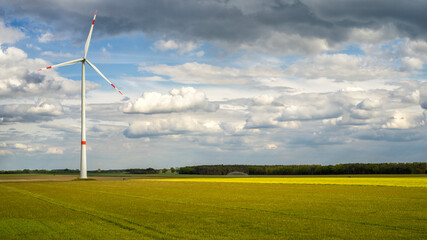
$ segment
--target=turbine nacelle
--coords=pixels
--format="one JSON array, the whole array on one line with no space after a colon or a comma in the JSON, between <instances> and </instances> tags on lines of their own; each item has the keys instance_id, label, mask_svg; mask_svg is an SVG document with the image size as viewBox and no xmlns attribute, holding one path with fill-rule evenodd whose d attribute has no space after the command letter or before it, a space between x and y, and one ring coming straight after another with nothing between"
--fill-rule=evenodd
<instances>
[{"instance_id":1,"label":"turbine nacelle","mask_svg":"<svg viewBox=\"0 0 427 240\"><path fill-rule=\"evenodd\" d=\"M104 76L97 67L93 64L86 58L89 47L93 29L96 17L97 11L96 11L93 19L86 43L85 42L84 54L83 58L73 60L55 65L49 66L45 68L39 69L38 70L38 71L45 70L53 68L58 67L75 64L76 63L82 62L82 64L87 63L105 80L114 88L121 94L123 95L121 91Z\"/></svg>"}]
</instances>

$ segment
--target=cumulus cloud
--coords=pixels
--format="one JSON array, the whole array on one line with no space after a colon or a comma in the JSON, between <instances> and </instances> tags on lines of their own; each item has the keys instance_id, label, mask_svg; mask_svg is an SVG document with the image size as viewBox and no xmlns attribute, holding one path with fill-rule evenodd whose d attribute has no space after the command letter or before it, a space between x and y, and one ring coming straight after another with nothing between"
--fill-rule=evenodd
<instances>
[{"instance_id":1,"label":"cumulus cloud","mask_svg":"<svg viewBox=\"0 0 427 240\"><path fill-rule=\"evenodd\" d=\"M37 146L33 146L25 144L20 143L16 143L12 145L12 148L15 149L28 152L31 152L39 150L39 147Z\"/></svg>"},{"instance_id":2,"label":"cumulus cloud","mask_svg":"<svg viewBox=\"0 0 427 240\"><path fill-rule=\"evenodd\" d=\"M330 118L336 118L342 115L342 110L339 106L328 105L323 109L317 107L319 106L307 105L289 105L291 106L286 106L283 110L281 115L278 119L282 121L299 120L299 121L306 120L318 120Z\"/></svg>"},{"instance_id":3,"label":"cumulus cloud","mask_svg":"<svg viewBox=\"0 0 427 240\"><path fill-rule=\"evenodd\" d=\"M377 28L370 28L365 26L363 27L358 27L352 28L349 32L349 42L354 44L355 43L366 43L375 44L379 42L390 40L392 40L398 35L398 31L394 25L389 24L385 24Z\"/></svg>"},{"instance_id":4,"label":"cumulus cloud","mask_svg":"<svg viewBox=\"0 0 427 240\"><path fill-rule=\"evenodd\" d=\"M34 72L37 69L51 65L47 62L41 59L34 59L28 58L26 53L21 49L13 47L9 47L5 49L0 49L0 98L33 97L33 96L54 97L79 96L80 92L80 82L71 80L61 77L53 70ZM87 81L86 86L88 90L95 89L98 85Z\"/></svg>"},{"instance_id":5,"label":"cumulus cloud","mask_svg":"<svg viewBox=\"0 0 427 240\"><path fill-rule=\"evenodd\" d=\"M189 134L194 134L198 135L203 134L211 134L218 133L222 131L220 124L216 121L206 120L205 121L196 119L191 117L182 117L180 118L158 119L151 121L140 121L132 123L124 132L124 135L129 138L136 138L156 136L166 135Z\"/></svg>"},{"instance_id":6,"label":"cumulus cloud","mask_svg":"<svg viewBox=\"0 0 427 240\"><path fill-rule=\"evenodd\" d=\"M274 101L274 97L266 94L262 94L264 95L260 95L253 98L254 103L257 105L269 105Z\"/></svg>"},{"instance_id":7,"label":"cumulus cloud","mask_svg":"<svg viewBox=\"0 0 427 240\"><path fill-rule=\"evenodd\" d=\"M338 94L319 94L311 93L313 94L306 93L308 94L302 94L291 96L285 95L277 100L283 104L280 115L277 120L284 121L294 121L317 120L340 117L343 113L343 103L345 103L346 97L342 95Z\"/></svg>"},{"instance_id":8,"label":"cumulus cloud","mask_svg":"<svg viewBox=\"0 0 427 240\"><path fill-rule=\"evenodd\" d=\"M13 146L13 148L18 149L26 149L29 147L27 145L19 143L15 143Z\"/></svg>"},{"instance_id":9,"label":"cumulus cloud","mask_svg":"<svg viewBox=\"0 0 427 240\"><path fill-rule=\"evenodd\" d=\"M142 78L145 80L160 81L170 81L187 84L235 85L250 85L269 86L276 90L279 87L284 87L297 89L304 88L300 81L291 81L291 79L300 79L317 80L321 79L330 81L370 81L368 80L383 81L409 76L411 71L403 71L401 67L390 64L385 58L385 56L363 56L343 54L339 54L324 54L318 55L308 58L302 58L295 63L290 65L286 68L267 66L259 66L244 68L221 67L213 65L191 62L180 65L168 65L162 64L156 65L140 64L139 71L154 74L154 76ZM331 86L332 82L327 83Z\"/></svg>"},{"instance_id":10,"label":"cumulus cloud","mask_svg":"<svg viewBox=\"0 0 427 240\"><path fill-rule=\"evenodd\" d=\"M264 146L266 147L263 148L270 150L274 150L278 148L276 144L271 143Z\"/></svg>"},{"instance_id":11,"label":"cumulus cloud","mask_svg":"<svg viewBox=\"0 0 427 240\"><path fill-rule=\"evenodd\" d=\"M32 44L26 44L26 47L32 49L36 49L34 50L40 51L41 49L41 48Z\"/></svg>"},{"instance_id":12,"label":"cumulus cloud","mask_svg":"<svg viewBox=\"0 0 427 240\"><path fill-rule=\"evenodd\" d=\"M289 120L280 120L281 115L282 107L257 106L249 108L250 112L247 117L245 125L245 129L251 129L274 128L288 128L293 129L298 128L302 125L299 121Z\"/></svg>"},{"instance_id":13,"label":"cumulus cloud","mask_svg":"<svg viewBox=\"0 0 427 240\"><path fill-rule=\"evenodd\" d=\"M245 50L265 52L274 54L278 55L297 54L313 54L330 50L332 50L332 48L328 43L327 39L316 37L304 37L299 34L290 34L276 31L272 31L261 37L256 40L255 43L244 43L238 46L240 48Z\"/></svg>"},{"instance_id":14,"label":"cumulus cloud","mask_svg":"<svg viewBox=\"0 0 427 240\"><path fill-rule=\"evenodd\" d=\"M211 65L193 62L191 63L186 63L181 65L171 66L163 64L157 65L140 65L139 70L144 71L150 72L159 75L168 76L170 81L171 81L189 84L204 84L227 85L245 84L251 81L240 74L238 69L227 68L223 68Z\"/></svg>"},{"instance_id":15,"label":"cumulus cloud","mask_svg":"<svg viewBox=\"0 0 427 240\"><path fill-rule=\"evenodd\" d=\"M259 66L244 68L221 67L213 65L194 62L190 62L179 65L169 65L163 64L153 65L142 63L139 66L139 71L154 74L154 76L141 78L141 80L161 81L170 81L187 84L237 85L258 84L276 84L291 79L299 78L306 79L328 79L340 81L361 81L395 79L408 76L413 69L419 69L423 62L417 58L404 57L400 67L396 66L385 60L387 56L366 56L339 53L335 54L322 54L310 57L302 58L284 69L279 67L263 66ZM298 83L288 81L288 87L296 85Z\"/></svg>"},{"instance_id":16,"label":"cumulus cloud","mask_svg":"<svg viewBox=\"0 0 427 240\"><path fill-rule=\"evenodd\" d=\"M248 129L270 128L273 128L278 127L279 122L277 120L278 114L268 114L264 113L262 114L256 113L252 113L248 118L246 121L245 128Z\"/></svg>"},{"instance_id":17,"label":"cumulus cloud","mask_svg":"<svg viewBox=\"0 0 427 240\"><path fill-rule=\"evenodd\" d=\"M376 108L380 105L374 100L366 99L366 101L357 100L361 97L359 92L343 92L339 91L328 93L311 93L287 94L274 98L268 95L262 96L258 96L253 99L253 105L249 107L245 127L246 129L275 128L301 128L301 121L316 121L321 120L326 124L330 124L334 125L342 122L343 117L354 109L361 111L368 111L364 109ZM353 97L354 94L358 97Z\"/></svg>"},{"instance_id":18,"label":"cumulus cloud","mask_svg":"<svg viewBox=\"0 0 427 240\"><path fill-rule=\"evenodd\" d=\"M293 129L297 129L301 127L301 122L299 121L279 121L278 122L277 117L272 117L267 115L259 116L251 115L247 120L245 127L247 129L253 129L274 128L282 128Z\"/></svg>"},{"instance_id":19,"label":"cumulus cloud","mask_svg":"<svg viewBox=\"0 0 427 240\"><path fill-rule=\"evenodd\" d=\"M407 129L415 127L422 125L424 125L423 117L419 114L408 113L399 111L395 111L393 115L388 122L382 125L382 128L397 129Z\"/></svg>"},{"instance_id":20,"label":"cumulus cloud","mask_svg":"<svg viewBox=\"0 0 427 240\"><path fill-rule=\"evenodd\" d=\"M351 122L354 124L366 124L364 123L368 122L363 120L368 120L378 115L381 110L381 101L378 99L373 99L367 98L360 102L355 106L348 109L349 115L350 116L344 116L344 120L343 118L341 118L342 122L347 122L347 124ZM352 120L346 118L348 117L352 119ZM356 121L351 121L354 120Z\"/></svg>"},{"instance_id":21,"label":"cumulus cloud","mask_svg":"<svg viewBox=\"0 0 427 240\"><path fill-rule=\"evenodd\" d=\"M425 60L427 59L427 42L423 40L413 40L407 39L404 43L402 47L403 54L406 55L411 56Z\"/></svg>"},{"instance_id":22,"label":"cumulus cloud","mask_svg":"<svg viewBox=\"0 0 427 240\"><path fill-rule=\"evenodd\" d=\"M390 96L396 101L400 101L401 103L408 104L417 104L420 102L421 92L423 89L423 84L422 84L418 81L410 81L402 80L400 81L392 84L398 87L389 92Z\"/></svg>"},{"instance_id":23,"label":"cumulus cloud","mask_svg":"<svg viewBox=\"0 0 427 240\"><path fill-rule=\"evenodd\" d=\"M369 98L365 99L357 104L357 108L365 110L369 110L376 109L380 107L381 107L381 100L379 99L374 99Z\"/></svg>"},{"instance_id":24,"label":"cumulus cloud","mask_svg":"<svg viewBox=\"0 0 427 240\"><path fill-rule=\"evenodd\" d=\"M75 57L75 55L70 53L63 53L61 52L57 53L50 51L45 51L40 54L44 56L59 57L64 57L66 58Z\"/></svg>"},{"instance_id":25,"label":"cumulus cloud","mask_svg":"<svg viewBox=\"0 0 427 240\"><path fill-rule=\"evenodd\" d=\"M3 156L12 154L12 152L8 150L0 149L0 156Z\"/></svg>"},{"instance_id":26,"label":"cumulus cloud","mask_svg":"<svg viewBox=\"0 0 427 240\"><path fill-rule=\"evenodd\" d=\"M154 43L153 48L157 50L164 51L172 50L176 50L181 54L185 53L190 52L200 47L200 45L194 42L188 41L190 42L183 42L172 40L159 40Z\"/></svg>"},{"instance_id":27,"label":"cumulus cloud","mask_svg":"<svg viewBox=\"0 0 427 240\"><path fill-rule=\"evenodd\" d=\"M39 42L42 43L47 43L52 41L61 40L67 39L67 36L62 34L63 35L57 34L59 35L55 35L50 32L45 32L47 33L43 33L38 39Z\"/></svg>"},{"instance_id":28,"label":"cumulus cloud","mask_svg":"<svg viewBox=\"0 0 427 240\"><path fill-rule=\"evenodd\" d=\"M256 81L287 76L282 69L270 67L254 67L243 69L227 67L222 67L194 62L190 62L180 65L173 66L164 64L154 65L140 64L138 70L154 74L168 77L167 80L187 84L201 84L224 85L243 85L252 83Z\"/></svg>"},{"instance_id":29,"label":"cumulus cloud","mask_svg":"<svg viewBox=\"0 0 427 240\"><path fill-rule=\"evenodd\" d=\"M48 122L50 123L45 123L38 125L43 128L53 129L53 130L62 132L74 134L75 133L80 133L81 131L81 127L79 124L61 123L56 123Z\"/></svg>"},{"instance_id":30,"label":"cumulus cloud","mask_svg":"<svg viewBox=\"0 0 427 240\"><path fill-rule=\"evenodd\" d=\"M62 115L63 113L62 105L58 101L42 99L37 102L35 106L33 106L28 109L28 113L33 114L56 116Z\"/></svg>"},{"instance_id":31,"label":"cumulus cloud","mask_svg":"<svg viewBox=\"0 0 427 240\"><path fill-rule=\"evenodd\" d=\"M167 94L163 94L155 92L146 92L134 102L128 103L123 108L123 112L128 113L145 113L149 114L154 113L165 113L176 112L195 111L199 110L206 111L215 111L218 109L218 105L209 102L204 92L198 91L191 87L184 87L180 89L173 89Z\"/></svg>"},{"instance_id":32,"label":"cumulus cloud","mask_svg":"<svg viewBox=\"0 0 427 240\"><path fill-rule=\"evenodd\" d=\"M195 55L198 57L200 57L204 56L205 52L203 51L198 51L198 53L197 51Z\"/></svg>"},{"instance_id":33,"label":"cumulus cloud","mask_svg":"<svg viewBox=\"0 0 427 240\"><path fill-rule=\"evenodd\" d=\"M397 129L378 128L380 129L371 129L357 132L353 134L353 137L359 139L366 140L396 142L402 143L405 142L411 142L419 140L425 138L425 134L421 132L417 129L415 131L411 129L401 129L397 131L395 130ZM398 154L398 152L393 152L393 154Z\"/></svg>"},{"instance_id":34,"label":"cumulus cloud","mask_svg":"<svg viewBox=\"0 0 427 240\"><path fill-rule=\"evenodd\" d=\"M326 126L332 127L338 129L342 127L355 126L365 126L373 128L378 128L385 124L388 120L386 113L387 110L399 110L410 106L414 106L417 102L408 102L401 97L407 92L399 94L393 94L394 92L403 91L400 87L390 92L377 90L369 91L341 91L326 93L311 93L287 94L274 98L273 104L268 105L254 104L249 107L245 127L247 129L278 128L299 128L306 123L320 122ZM271 98L265 103L269 103L273 100Z\"/></svg>"},{"instance_id":35,"label":"cumulus cloud","mask_svg":"<svg viewBox=\"0 0 427 240\"><path fill-rule=\"evenodd\" d=\"M21 39L25 36L24 33L23 33L17 29L8 27L4 24L3 20L0 19L0 45L6 43L14 43L19 40Z\"/></svg>"},{"instance_id":36,"label":"cumulus cloud","mask_svg":"<svg viewBox=\"0 0 427 240\"><path fill-rule=\"evenodd\" d=\"M50 147L49 147L46 152L46 154L63 154L63 152L64 152L62 148Z\"/></svg>"},{"instance_id":37,"label":"cumulus cloud","mask_svg":"<svg viewBox=\"0 0 427 240\"><path fill-rule=\"evenodd\" d=\"M59 101L54 100L50 99L41 99L33 105L27 104L14 104L0 105L0 114L2 117L0 120L0 124L3 123L26 122L35 122L52 120L55 116L59 116L63 114L63 108Z\"/></svg>"},{"instance_id":38,"label":"cumulus cloud","mask_svg":"<svg viewBox=\"0 0 427 240\"><path fill-rule=\"evenodd\" d=\"M387 63L382 63L382 58L372 58L368 56L358 56L339 53L340 54L322 54L309 58L305 58L287 68L287 73L291 76L306 78L311 79L315 79L323 77L336 80L361 81L366 80L390 78L390 76L397 77L406 75L402 72L398 71Z\"/></svg>"},{"instance_id":39,"label":"cumulus cloud","mask_svg":"<svg viewBox=\"0 0 427 240\"><path fill-rule=\"evenodd\" d=\"M244 135L244 130L245 122L243 121L239 121L235 122L229 121L231 122L223 122L221 123L221 127L224 131L227 134L236 136L239 135Z\"/></svg>"},{"instance_id":40,"label":"cumulus cloud","mask_svg":"<svg viewBox=\"0 0 427 240\"><path fill-rule=\"evenodd\" d=\"M411 71L417 69L422 69L423 67L424 61L420 60L422 59L411 57L403 57L401 61L402 61L402 70L407 71Z\"/></svg>"},{"instance_id":41,"label":"cumulus cloud","mask_svg":"<svg viewBox=\"0 0 427 240\"><path fill-rule=\"evenodd\" d=\"M46 43L51 41L54 40L54 35L52 33L48 32L45 32L47 33L43 33L39 38L38 41L42 43Z\"/></svg>"}]
</instances>

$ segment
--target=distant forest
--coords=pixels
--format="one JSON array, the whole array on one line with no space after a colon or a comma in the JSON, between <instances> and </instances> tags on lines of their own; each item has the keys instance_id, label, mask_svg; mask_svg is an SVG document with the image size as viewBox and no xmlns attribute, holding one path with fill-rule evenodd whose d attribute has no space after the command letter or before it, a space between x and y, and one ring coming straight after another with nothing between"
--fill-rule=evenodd
<instances>
[{"instance_id":1,"label":"distant forest","mask_svg":"<svg viewBox=\"0 0 427 240\"><path fill-rule=\"evenodd\" d=\"M251 175L322 175L345 174L427 174L427 162L415 162L413 163L355 163L331 165L267 165L263 166L257 165L213 165L191 166L183 167L178 170L179 174L189 174L212 175L226 175L233 172L242 172Z\"/></svg>"},{"instance_id":2,"label":"distant forest","mask_svg":"<svg viewBox=\"0 0 427 240\"><path fill-rule=\"evenodd\" d=\"M37 169L33 170L27 169L23 169L25 170L0 170L0 174L57 174L61 175L74 174L79 174L81 170L77 169L55 169L51 170ZM167 169L165 169L157 170L152 168L142 169L137 168L133 169L129 169L107 170L96 170L88 171L88 173L113 173L134 174L153 174L164 173L168 171ZM175 172L175 170L174 170L171 172Z\"/></svg>"},{"instance_id":3,"label":"distant forest","mask_svg":"<svg viewBox=\"0 0 427 240\"><path fill-rule=\"evenodd\" d=\"M414 162L412 163L354 163L331 165L211 165L189 166L179 168L163 169L158 169L148 168L144 169L136 168L129 169L107 170L87 171L90 173L111 173L134 174L151 174L168 173L210 175L226 175L232 173L245 173L249 175L329 175L352 174L427 174L427 162ZM0 170L0 174L78 174L80 171L76 169L33 170L25 169L23 170Z\"/></svg>"}]
</instances>

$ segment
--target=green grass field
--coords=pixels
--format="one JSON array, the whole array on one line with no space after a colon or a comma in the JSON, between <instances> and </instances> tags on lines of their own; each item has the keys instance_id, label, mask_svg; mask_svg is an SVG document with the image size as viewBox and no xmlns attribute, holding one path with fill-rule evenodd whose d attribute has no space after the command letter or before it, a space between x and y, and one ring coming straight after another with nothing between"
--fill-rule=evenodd
<instances>
[{"instance_id":1,"label":"green grass field","mask_svg":"<svg viewBox=\"0 0 427 240\"><path fill-rule=\"evenodd\" d=\"M0 239L427 239L427 187L425 175L411 176L406 175L402 177L355 176L349 177L301 177L199 178L189 177L185 178L115 181L14 182L0 182ZM346 185L351 181L358 183Z\"/></svg>"}]
</instances>

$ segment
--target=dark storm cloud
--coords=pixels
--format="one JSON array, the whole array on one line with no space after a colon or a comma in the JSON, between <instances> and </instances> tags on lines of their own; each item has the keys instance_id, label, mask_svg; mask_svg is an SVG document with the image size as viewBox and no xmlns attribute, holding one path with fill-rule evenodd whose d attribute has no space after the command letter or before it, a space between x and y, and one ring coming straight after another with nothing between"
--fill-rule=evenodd
<instances>
[{"instance_id":1,"label":"dark storm cloud","mask_svg":"<svg viewBox=\"0 0 427 240\"><path fill-rule=\"evenodd\" d=\"M391 0L361 1L357 0L347 1L327 0L323 1L299 0L291 0L283 1L277 0L253 2L233 0L223 1L169 1L165 0L147 1L136 0L120 1L111 0L95 2L81 1L53 1L43 0L25 1L21 0L15 1L0 0L3 6L8 9L7 13L17 18L21 16L29 16L43 21L46 25L55 27L57 31L71 31L79 34L84 40L93 10L98 9L99 13L98 19L104 23L98 25L96 33L110 36L135 32L139 32L151 34L166 38L186 39L206 41L215 41L232 46L258 44L260 39L268 38L272 32L298 35L304 37L326 39L330 46L349 40L350 32L355 28L366 28L376 30L384 26L393 26L401 37L417 38L426 36L427 28L425 24L427 16L422 10L427 8L427 1L405 1Z\"/></svg>"},{"instance_id":2,"label":"dark storm cloud","mask_svg":"<svg viewBox=\"0 0 427 240\"><path fill-rule=\"evenodd\" d=\"M185 1L187 2L173 1L102 1L102 3L86 2L77 3L74 1L62 2L43 0L38 0L34 1L4 1L2 5L13 9L13 16L19 18L20 14L37 18L41 20L47 25L56 27L59 32L62 29L72 29L76 32L86 32L94 11L98 10L98 20L104 22L97 27L97 31L107 35L117 35L123 33L138 32L164 34L183 37L187 35L208 40L210 39L239 38L255 37L256 28L257 26L246 17L237 9L227 9L221 4L214 2Z\"/></svg>"},{"instance_id":3,"label":"dark storm cloud","mask_svg":"<svg viewBox=\"0 0 427 240\"><path fill-rule=\"evenodd\" d=\"M415 37L426 36L427 30L425 23L427 20L427 15L424 13L427 6L427 2L423 0L406 1L392 0L377 0L373 1L369 0L352 0L348 1L332 0L315 1L309 0L308 3L315 11L316 15L323 19L336 22L346 23L350 26L356 25L377 26L387 24L393 24L404 36Z\"/></svg>"}]
</instances>

